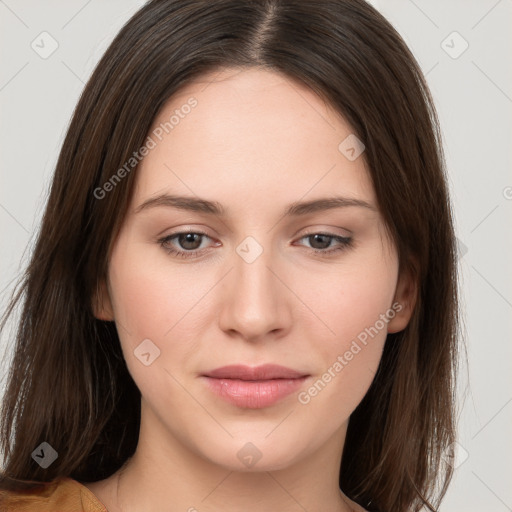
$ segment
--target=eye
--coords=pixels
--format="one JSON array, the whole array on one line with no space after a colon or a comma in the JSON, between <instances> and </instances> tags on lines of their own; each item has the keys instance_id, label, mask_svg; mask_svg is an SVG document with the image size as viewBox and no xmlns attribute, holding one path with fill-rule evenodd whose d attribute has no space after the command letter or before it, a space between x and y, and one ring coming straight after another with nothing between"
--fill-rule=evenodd
<instances>
[{"instance_id":1,"label":"eye","mask_svg":"<svg viewBox=\"0 0 512 512\"><path fill-rule=\"evenodd\" d=\"M158 242L167 253L182 258L189 258L198 256L205 250L201 247L201 243L204 237L210 238L205 232L191 230L190 231L180 232L172 234L158 240ZM313 233L302 236L299 240L307 239L312 241L313 246L311 248L314 253L322 256L329 256L334 253L344 250L352 246L353 238L327 233ZM333 241L339 245L330 246ZM171 242L175 241L179 247Z\"/></svg>"},{"instance_id":2,"label":"eye","mask_svg":"<svg viewBox=\"0 0 512 512\"><path fill-rule=\"evenodd\" d=\"M352 237L347 237L326 233L310 233L300 238L299 240L306 239L313 240L313 246L312 248L314 253L323 256L329 256L340 251L342 251L352 246L353 241ZM339 244L327 250L324 250L330 246L333 241L337 242ZM314 247L316 245L320 246L320 248Z\"/></svg>"},{"instance_id":3,"label":"eye","mask_svg":"<svg viewBox=\"0 0 512 512\"><path fill-rule=\"evenodd\" d=\"M203 251L198 250L201 244L202 237L210 238L206 233L199 231L194 231L190 230L190 231L175 233L158 240L160 244L166 251L169 254L175 255L182 258L193 257ZM176 249L176 246L170 243L175 239L184 250Z\"/></svg>"}]
</instances>

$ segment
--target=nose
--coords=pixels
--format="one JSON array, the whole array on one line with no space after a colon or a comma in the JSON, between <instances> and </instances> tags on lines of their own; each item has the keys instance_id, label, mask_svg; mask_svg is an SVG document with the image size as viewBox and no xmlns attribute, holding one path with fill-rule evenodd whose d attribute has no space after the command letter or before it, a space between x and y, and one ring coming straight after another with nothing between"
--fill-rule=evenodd
<instances>
[{"instance_id":1,"label":"nose","mask_svg":"<svg viewBox=\"0 0 512 512\"><path fill-rule=\"evenodd\" d=\"M232 269L223 281L219 325L222 330L232 336L236 336L252 342L284 336L289 330L292 323L291 304L294 295L286 286L286 278L276 258L273 258L271 251L266 249L253 260L244 253L242 245L232 257ZM255 251L254 246L249 245L249 251Z\"/></svg>"}]
</instances>

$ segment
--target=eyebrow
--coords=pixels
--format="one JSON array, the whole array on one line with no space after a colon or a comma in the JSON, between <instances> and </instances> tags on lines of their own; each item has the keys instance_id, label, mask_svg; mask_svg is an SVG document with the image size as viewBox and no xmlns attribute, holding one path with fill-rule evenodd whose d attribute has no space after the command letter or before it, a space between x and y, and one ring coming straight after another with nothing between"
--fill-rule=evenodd
<instances>
[{"instance_id":1,"label":"eyebrow","mask_svg":"<svg viewBox=\"0 0 512 512\"><path fill-rule=\"evenodd\" d=\"M192 212L204 213L221 217L226 216L226 211L220 202L186 196L182 196L162 194L155 197L150 198L137 207L134 212L137 213L141 211L156 207L169 207ZM320 211L324 211L337 208L350 207L362 207L377 212L377 208L371 204L363 200L338 196L336 197L324 198L303 202L295 202L288 205L284 212L284 216L301 216Z\"/></svg>"}]
</instances>

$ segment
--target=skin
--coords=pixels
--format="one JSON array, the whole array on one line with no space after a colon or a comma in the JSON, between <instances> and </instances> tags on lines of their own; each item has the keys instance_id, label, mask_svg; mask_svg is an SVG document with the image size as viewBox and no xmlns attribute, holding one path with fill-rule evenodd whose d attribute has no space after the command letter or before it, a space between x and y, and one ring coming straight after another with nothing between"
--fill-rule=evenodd
<instances>
[{"instance_id":1,"label":"skin","mask_svg":"<svg viewBox=\"0 0 512 512\"><path fill-rule=\"evenodd\" d=\"M408 274L398 275L398 254L386 232L363 156L351 162L337 147L353 131L344 119L308 88L283 75L261 69L223 70L184 87L166 103L154 122L154 129L194 96L199 103L147 155L138 168L132 204L110 254L108 278L94 307L97 318L116 321L127 366L142 395L141 429L137 450L120 471L103 481L84 484L113 512L161 510L172 511L335 511L364 510L339 491L339 468L350 414L362 400L375 375L387 334L405 329L415 304L415 285ZM227 364L243 363L252 366L273 362L310 374L300 391L308 390L349 347L357 335L372 325L398 301L402 308L307 405L299 402L296 392L266 409L242 409L220 399L205 386L199 374ZM196 196L220 202L228 212L224 218L162 206L135 211L145 200L163 193ZM282 213L289 203L339 195L364 200L375 208L344 207L287 218ZM208 237L197 237L194 248L203 253L187 259L170 255L158 241L161 237L193 229L206 232ZM353 237L353 246L327 256L315 254L314 249L326 251L339 246L335 239L319 242L309 235L321 232ZM160 350L160 356L146 367L133 353L143 339L150 339ZM264 251L250 265L235 250L248 235L254 238ZM249 469L236 455L249 441L258 448L262 458ZM182 252L193 247L176 238L167 244Z\"/></svg>"}]
</instances>

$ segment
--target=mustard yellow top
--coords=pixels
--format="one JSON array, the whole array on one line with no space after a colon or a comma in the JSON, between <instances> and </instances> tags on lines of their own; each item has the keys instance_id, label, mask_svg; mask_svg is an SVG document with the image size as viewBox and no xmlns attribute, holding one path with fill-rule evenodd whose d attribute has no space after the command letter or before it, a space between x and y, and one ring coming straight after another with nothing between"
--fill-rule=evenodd
<instances>
[{"instance_id":1,"label":"mustard yellow top","mask_svg":"<svg viewBox=\"0 0 512 512\"><path fill-rule=\"evenodd\" d=\"M0 490L0 512L108 512L106 508L90 490L79 482L73 479L65 477L50 484L43 491L11 492Z\"/></svg>"}]
</instances>

